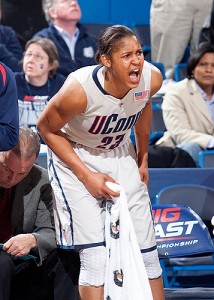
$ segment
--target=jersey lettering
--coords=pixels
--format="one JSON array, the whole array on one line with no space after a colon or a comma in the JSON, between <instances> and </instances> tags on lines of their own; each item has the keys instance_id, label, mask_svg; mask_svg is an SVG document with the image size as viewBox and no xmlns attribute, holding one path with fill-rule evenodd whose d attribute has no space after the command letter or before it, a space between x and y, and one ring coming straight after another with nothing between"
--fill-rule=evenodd
<instances>
[{"instance_id":1,"label":"jersey lettering","mask_svg":"<svg viewBox=\"0 0 214 300\"><path fill-rule=\"evenodd\" d=\"M89 128L89 133L96 134L98 134L102 128L105 121L107 117L108 116L96 116L92 125L90 129Z\"/></svg>"},{"instance_id":2,"label":"jersey lettering","mask_svg":"<svg viewBox=\"0 0 214 300\"><path fill-rule=\"evenodd\" d=\"M141 114L141 111L137 113L137 114L129 116L128 118L122 118L118 119L119 114L113 114L107 117L108 116L96 116L91 127L90 128L88 132L92 134L101 134L103 135L125 131L126 131L135 125L139 118Z\"/></svg>"}]
</instances>

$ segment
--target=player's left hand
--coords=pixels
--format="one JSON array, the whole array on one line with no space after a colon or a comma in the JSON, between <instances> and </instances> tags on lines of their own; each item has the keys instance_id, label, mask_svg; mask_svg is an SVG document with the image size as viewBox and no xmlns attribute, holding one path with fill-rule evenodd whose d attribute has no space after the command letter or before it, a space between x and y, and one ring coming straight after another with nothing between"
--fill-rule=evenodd
<instances>
[{"instance_id":1,"label":"player's left hand","mask_svg":"<svg viewBox=\"0 0 214 300\"><path fill-rule=\"evenodd\" d=\"M148 168L142 167L140 167L139 170L140 175L141 179L142 183L143 182L148 186L149 181L149 177Z\"/></svg>"}]
</instances>

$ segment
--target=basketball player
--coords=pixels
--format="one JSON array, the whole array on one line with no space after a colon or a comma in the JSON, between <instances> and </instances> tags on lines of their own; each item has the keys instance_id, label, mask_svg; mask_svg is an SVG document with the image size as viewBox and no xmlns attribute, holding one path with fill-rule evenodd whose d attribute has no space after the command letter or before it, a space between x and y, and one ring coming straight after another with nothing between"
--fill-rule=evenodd
<instances>
[{"instance_id":1,"label":"basketball player","mask_svg":"<svg viewBox=\"0 0 214 300\"><path fill-rule=\"evenodd\" d=\"M64 85L48 104L37 124L38 130L51 150L49 154L49 173L56 200L55 217L58 247L69 248L75 247L80 250L81 267L79 281L81 300L103 300L103 292L105 265L104 226L104 212L100 199L110 199L119 195L106 186L107 181L119 183L126 191L129 208L150 282L154 300L164 300L162 281L150 208L150 202L147 189L148 179L148 141L150 130L152 111L150 97L159 90L162 80L161 73L144 60L140 42L133 32L125 26L117 25L106 28L99 38L96 60L100 65L84 67L70 74ZM134 126L137 144L137 158L130 138L130 130Z\"/></svg>"}]
</instances>

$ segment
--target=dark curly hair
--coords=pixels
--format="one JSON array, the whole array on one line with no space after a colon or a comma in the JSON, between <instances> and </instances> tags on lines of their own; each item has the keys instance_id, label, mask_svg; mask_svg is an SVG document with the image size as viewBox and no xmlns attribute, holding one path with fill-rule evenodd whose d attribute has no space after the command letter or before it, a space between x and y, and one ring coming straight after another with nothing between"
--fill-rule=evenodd
<instances>
[{"instance_id":1,"label":"dark curly hair","mask_svg":"<svg viewBox=\"0 0 214 300\"><path fill-rule=\"evenodd\" d=\"M192 77L193 71L198 64L200 60L204 55L204 54L209 53L214 53L214 45L211 44L207 42L203 42L205 43L201 43L198 48L190 57L187 64L187 76L190 80Z\"/></svg>"}]
</instances>

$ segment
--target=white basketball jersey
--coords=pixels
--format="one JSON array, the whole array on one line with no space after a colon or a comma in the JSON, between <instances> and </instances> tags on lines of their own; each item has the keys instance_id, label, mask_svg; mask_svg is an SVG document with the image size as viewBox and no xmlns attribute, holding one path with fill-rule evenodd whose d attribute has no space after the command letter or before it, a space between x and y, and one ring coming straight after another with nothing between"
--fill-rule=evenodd
<instances>
[{"instance_id":1,"label":"white basketball jersey","mask_svg":"<svg viewBox=\"0 0 214 300\"><path fill-rule=\"evenodd\" d=\"M138 87L130 90L123 99L116 98L107 93L103 88L105 68L102 66L90 66L82 68L69 75L73 77L81 84L87 96L87 107L85 112L79 115L74 116L62 129L68 137L68 139L82 145L92 148L107 150L107 151L115 148L125 143L130 137L130 133L131 129L135 124L139 118L142 110L145 106L150 97L151 69L150 64L145 61L141 78Z\"/></svg>"}]
</instances>

